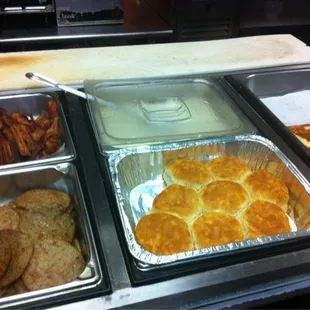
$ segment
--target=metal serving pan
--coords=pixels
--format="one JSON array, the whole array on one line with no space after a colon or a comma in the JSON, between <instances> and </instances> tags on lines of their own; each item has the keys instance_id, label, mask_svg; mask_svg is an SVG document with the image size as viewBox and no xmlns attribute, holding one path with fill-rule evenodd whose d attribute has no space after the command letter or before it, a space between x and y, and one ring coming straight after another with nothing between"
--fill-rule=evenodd
<instances>
[{"instance_id":1,"label":"metal serving pan","mask_svg":"<svg viewBox=\"0 0 310 310\"><path fill-rule=\"evenodd\" d=\"M189 77L183 76L172 79L165 77L96 81L84 81L85 92L89 95L87 107L100 152L105 155L122 148L146 145L152 145L180 141L245 134L256 132L256 128L251 124L219 84L217 80L207 76L201 77Z\"/></svg>"},{"instance_id":2,"label":"metal serving pan","mask_svg":"<svg viewBox=\"0 0 310 310\"><path fill-rule=\"evenodd\" d=\"M305 125L310 123L310 118L309 113L310 107L308 98L310 93L310 67L308 64L308 68L295 68L289 69L281 68L274 72L267 71L265 72L257 72L228 75L221 79L221 84L226 90L235 92L239 98L245 100L247 105L257 114L282 137L286 137L286 141L294 152L309 165L310 159L308 143L306 136L301 136L302 142L292 133L288 126Z\"/></svg>"},{"instance_id":3,"label":"metal serving pan","mask_svg":"<svg viewBox=\"0 0 310 310\"><path fill-rule=\"evenodd\" d=\"M33 94L26 94L12 95L0 96L0 108L2 108L9 112L19 112L25 114L31 114L35 119L40 115L42 111L47 111L48 100L52 99L56 100L57 104L62 128L64 135L64 145L53 155L49 157L43 159L24 161L16 163L4 165L0 165L0 171L6 169L11 169L28 166L36 164L37 165L48 164L58 162L62 162L67 161L76 157L76 154L72 140L63 110L60 102L56 94L51 95L43 93L37 93Z\"/></svg>"},{"instance_id":4,"label":"metal serving pan","mask_svg":"<svg viewBox=\"0 0 310 310\"><path fill-rule=\"evenodd\" d=\"M310 115L306 112L310 110L310 105L302 105L306 102L300 102L303 98L307 98L309 96L310 88L310 69L305 69L303 70L288 70L277 72L254 73L250 74L234 75L233 77L244 85L256 95L284 124L288 126L305 124L310 123ZM289 109L293 108L295 113L287 113Z\"/></svg>"},{"instance_id":5,"label":"metal serving pan","mask_svg":"<svg viewBox=\"0 0 310 310\"><path fill-rule=\"evenodd\" d=\"M36 291L21 294L9 297L0 298L0 308L29 306L33 302L38 302L44 300L44 302L50 298L67 298L69 294L75 294L94 287L100 283L102 279L102 272L98 257L93 235L80 184L76 169L74 165L70 163L61 163L57 165L48 165L37 167L30 167L26 169L18 169L2 172L0 174L0 206L4 205L25 191L34 188L50 188L60 190L68 193L72 200L77 216L76 237L80 242L82 251L86 262L86 266L83 272L77 279L70 283L63 285Z\"/></svg>"},{"instance_id":6,"label":"metal serving pan","mask_svg":"<svg viewBox=\"0 0 310 310\"><path fill-rule=\"evenodd\" d=\"M262 244L275 243L284 240L296 238L310 234L310 231L304 229L310 227L307 223L308 218L310 185L303 175L285 155L268 139L257 135L244 135L198 141L182 142L162 145L141 147L121 150L112 154L109 159L109 167L125 236L130 253L144 266L157 266L178 261L190 260L199 257L239 250L258 246ZM290 215L295 221L297 231L286 234L243 241L226 245L222 245L173 255L161 256L150 253L142 248L135 239L134 230L136 223L150 210L154 197L160 193L165 186L162 176L163 168L168 160L178 158L180 154L184 157L195 158L205 161L221 155L229 155L241 158L249 164L252 169L266 169L281 179L286 184L290 191Z\"/></svg>"}]
</instances>

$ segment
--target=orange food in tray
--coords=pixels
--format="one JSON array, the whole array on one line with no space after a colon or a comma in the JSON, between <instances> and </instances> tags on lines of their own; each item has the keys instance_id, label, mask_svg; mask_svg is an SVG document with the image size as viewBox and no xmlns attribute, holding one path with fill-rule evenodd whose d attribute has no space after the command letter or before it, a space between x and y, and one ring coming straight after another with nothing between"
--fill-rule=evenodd
<instances>
[{"instance_id":1,"label":"orange food in tray","mask_svg":"<svg viewBox=\"0 0 310 310\"><path fill-rule=\"evenodd\" d=\"M233 182L229 181L215 181L206 186L202 189L200 193L204 206L204 211L218 211L233 214L237 213L248 205L249 201L249 196L246 190L238 183Z\"/></svg>"},{"instance_id":2,"label":"orange food in tray","mask_svg":"<svg viewBox=\"0 0 310 310\"><path fill-rule=\"evenodd\" d=\"M265 201L257 200L248 207L244 213L242 218L248 231L249 238L254 238L273 235L286 233L291 231L291 227L287 216L285 212L278 206L272 203Z\"/></svg>"},{"instance_id":3,"label":"orange food in tray","mask_svg":"<svg viewBox=\"0 0 310 310\"><path fill-rule=\"evenodd\" d=\"M163 175L165 181L167 185L169 184L176 183L192 187L198 190L199 189L210 182L212 179L210 174L206 166L197 160L185 159L175 159L177 160L170 161L167 165Z\"/></svg>"},{"instance_id":4,"label":"orange food in tray","mask_svg":"<svg viewBox=\"0 0 310 310\"><path fill-rule=\"evenodd\" d=\"M239 182L243 181L246 177L251 171L247 164L241 160L234 157L228 156L220 156L208 162L207 166L212 176L216 180L225 180Z\"/></svg>"},{"instance_id":5,"label":"orange food in tray","mask_svg":"<svg viewBox=\"0 0 310 310\"><path fill-rule=\"evenodd\" d=\"M165 189L155 198L153 202L153 206L151 212L155 213L158 212L165 212L177 216L181 218L187 222L190 222L201 213L202 208L202 204L199 196L197 192L192 188L177 184L172 184Z\"/></svg>"},{"instance_id":6,"label":"orange food in tray","mask_svg":"<svg viewBox=\"0 0 310 310\"><path fill-rule=\"evenodd\" d=\"M160 255L168 255L193 250L193 245L192 240L188 226L185 221L175 216L165 213L153 213L145 216L140 220L135 229L136 238L142 247L151 252Z\"/></svg>"},{"instance_id":7,"label":"orange food in tray","mask_svg":"<svg viewBox=\"0 0 310 310\"><path fill-rule=\"evenodd\" d=\"M57 104L55 100L49 100L47 113L43 112L41 114L37 119L34 119L32 115L27 115L16 112L10 114L4 109L0 109L0 165L6 164L10 164L29 159L37 159L54 154L62 145L62 136L60 124L60 120L57 109Z\"/></svg>"},{"instance_id":8,"label":"orange food in tray","mask_svg":"<svg viewBox=\"0 0 310 310\"><path fill-rule=\"evenodd\" d=\"M306 147L310 149L310 124L303 124L305 125L300 125L290 126L289 128L296 136Z\"/></svg>"},{"instance_id":9,"label":"orange food in tray","mask_svg":"<svg viewBox=\"0 0 310 310\"><path fill-rule=\"evenodd\" d=\"M232 216L224 213L216 212L206 212L197 219L194 222L192 226L192 233L194 237L196 248L206 248L212 246L240 241L244 240L244 231L242 226L239 220Z\"/></svg>"},{"instance_id":10,"label":"orange food in tray","mask_svg":"<svg viewBox=\"0 0 310 310\"><path fill-rule=\"evenodd\" d=\"M164 169L163 179L169 181L166 188L155 197L150 213L141 218L136 227L135 232L138 243L145 249L155 254L166 255L188 251L194 248L199 249L236 242L249 239L285 233L292 231L293 227L287 214L289 195L288 189L282 181L269 172L262 170L251 171L250 167L244 162L236 158L224 156L212 160L207 163L203 163L193 159L177 159L170 161ZM189 240L189 233L194 241L192 246ZM201 167L207 167L207 171Z\"/></svg>"}]
</instances>

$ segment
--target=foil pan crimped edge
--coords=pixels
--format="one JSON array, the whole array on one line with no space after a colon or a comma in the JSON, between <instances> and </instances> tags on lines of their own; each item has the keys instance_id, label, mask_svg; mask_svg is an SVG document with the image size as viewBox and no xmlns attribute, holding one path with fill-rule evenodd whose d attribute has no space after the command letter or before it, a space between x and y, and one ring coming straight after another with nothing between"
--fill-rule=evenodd
<instances>
[{"instance_id":1,"label":"foil pan crimped edge","mask_svg":"<svg viewBox=\"0 0 310 310\"><path fill-rule=\"evenodd\" d=\"M119 178L118 166L122 159L131 155L167 151L171 151L217 144L225 144L235 142L253 142L266 147L270 150L271 154L275 155L290 171L298 180L309 194L310 192L310 184L298 170L295 166L270 140L258 135L242 135L236 136L196 141L191 141L172 143L160 145L143 146L139 147L123 149L113 153L109 158L109 167L118 207L128 247L132 256L140 262L149 265L162 265L178 261L183 261L188 259L234 251L240 249L258 246L264 244L268 244L277 243L281 241L310 235L310 229L291 232L286 234L247 240L239 242L211 247L187 252L170 255L156 255L145 250L138 244L135 238L134 229L125 210L124 199Z\"/></svg>"}]
</instances>

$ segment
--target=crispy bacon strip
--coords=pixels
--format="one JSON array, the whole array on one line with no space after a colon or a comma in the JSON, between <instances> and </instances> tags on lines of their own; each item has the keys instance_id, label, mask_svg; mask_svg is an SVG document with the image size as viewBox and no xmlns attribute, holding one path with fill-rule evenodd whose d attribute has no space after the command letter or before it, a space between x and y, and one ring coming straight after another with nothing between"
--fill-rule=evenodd
<instances>
[{"instance_id":1,"label":"crispy bacon strip","mask_svg":"<svg viewBox=\"0 0 310 310\"><path fill-rule=\"evenodd\" d=\"M45 141L53 137L59 138L60 136L60 121L58 117L54 118L52 123L50 127L46 132L45 137Z\"/></svg>"},{"instance_id":2,"label":"crispy bacon strip","mask_svg":"<svg viewBox=\"0 0 310 310\"><path fill-rule=\"evenodd\" d=\"M18 160L15 158L15 154L12 146L10 142L5 139L1 133L0 134L0 163L3 164L10 164Z\"/></svg>"},{"instance_id":3,"label":"crispy bacon strip","mask_svg":"<svg viewBox=\"0 0 310 310\"><path fill-rule=\"evenodd\" d=\"M40 128L44 130L46 130L50 127L52 122L51 121L43 112L35 121L35 125Z\"/></svg>"},{"instance_id":4,"label":"crispy bacon strip","mask_svg":"<svg viewBox=\"0 0 310 310\"><path fill-rule=\"evenodd\" d=\"M20 160L20 156L25 157L33 157L40 158L51 155L57 151L61 147L63 134L58 113L58 106L56 100L49 100L47 112L43 112L35 121L32 115L26 115L16 112L11 114L7 113L5 109L0 109L0 164L6 164L15 162Z\"/></svg>"},{"instance_id":5,"label":"crispy bacon strip","mask_svg":"<svg viewBox=\"0 0 310 310\"><path fill-rule=\"evenodd\" d=\"M31 134L32 137L35 142L38 142L43 139L44 135L45 135L45 131L39 127L37 127Z\"/></svg>"},{"instance_id":6,"label":"crispy bacon strip","mask_svg":"<svg viewBox=\"0 0 310 310\"><path fill-rule=\"evenodd\" d=\"M12 118L9 114L5 113L3 113L2 116L3 123L7 126L10 127L14 124L14 122Z\"/></svg>"},{"instance_id":7,"label":"crispy bacon strip","mask_svg":"<svg viewBox=\"0 0 310 310\"><path fill-rule=\"evenodd\" d=\"M48 101L48 113L49 117L53 119L54 118L58 117L57 101L56 103L56 101L51 99L51 100Z\"/></svg>"},{"instance_id":8,"label":"crispy bacon strip","mask_svg":"<svg viewBox=\"0 0 310 310\"><path fill-rule=\"evenodd\" d=\"M26 116L19 113L12 113L11 118L12 116L13 121L18 124L21 124L26 126L30 126L32 125L31 123Z\"/></svg>"},{"instance_id":9,"label":"crispy bacon strip","mask_svg":"<svg viewBox=\"0 0 310 310\"><path fill-rule=\"evenodd\" d=\"M60 121L58 117L55 117L53 121L51 126L47 131L45 134L44 139L45 142L43 150L44 153L50 155L56 152L59 147L61 146L60 131Z\"/></svg>"},{"instance_id":10,"label":"crispy bacon strip","mask_svg":"<svg viewBox=\"0 0 310 310\"><path fill-rule=\"evenodd\" d=\"M9 127L5 127L7 128L4 128L2 132L5 138L11 142L15 142L15 140L10 128Z\"/></svg>"},{"instance_id":11,"label":"crispy bacon strip","mask_svg":"<svg viewBox=\"0 0 310 310\"><path fill-rule=\"evenodd\" d=\"M47 140L45 144L44 149L43 149L46 154L50 155L54 153L58 150L61 145L61 141L60 139L55 137L51 137L51 138Z\"/></svg>"},{"instance_id":12,"label":"crispy bacon strip","mask_svg":"<svg viewBox=\"0 0 310 310\"><path fill-rule=\"evenodd\" d=\"M21 155L30 157L31 156L33 151L35 151L36 147L35 143L29 133L26 126L22 125L13 125L12 127L11 125L11 130L18 148Z\"/></svg>"},{"instance_id":13,"label":"crispy bacon strip","mask_svg":"<svg viewBox=\"0 0 310 310\"><path fill-rule=\"evenodd\" d=\"M13 150L12 146L10 142L4 139L2 139L1 144L2 144L2 148L4 163L6 164L10 164L15 162L16 161Z\"/></svg>"}]
</instances>

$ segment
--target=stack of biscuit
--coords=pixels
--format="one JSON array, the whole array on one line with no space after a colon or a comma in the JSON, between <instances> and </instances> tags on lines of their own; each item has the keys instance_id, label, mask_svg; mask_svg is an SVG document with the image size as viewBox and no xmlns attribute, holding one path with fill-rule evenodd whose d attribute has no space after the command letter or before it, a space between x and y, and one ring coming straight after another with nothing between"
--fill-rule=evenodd
<instances>
[{"instance_id":1,"label":"stack of biscuit","mask_svg":"<svg viewBox=\"0 0 310 310\"><path fill-rule=\"evenodd\" d=\"M37 189L30 190L17 197L16 200L0 208L0 297L4 297L55 286L67 283L73 280L81 274L85 267L85 260L83 256L79 241L75 239L76 231L75 219L70 197L66 193L49 189Z\"/></svg>"},{"instance_id":2,"label":"stack of biscuit","mask_svg":"<svg viewBox=\"0 0 310 310\"><path fill-rule=\"evenodd\" d=\"M205 163L192 159L185 158L170 160L164 169L163 177L167 187L154 199L152 208L148 214L141 218L135 229L136 239L143 248L152 253L159 255L167 255L236 242L248 239L287 233L292 230L289 218L286 213L288 208L289 193L287 188L283 182L268 171L260 170L252 171L247 164L238 158L227 156L222 156Z\"/></svg>"}]
</instances>

